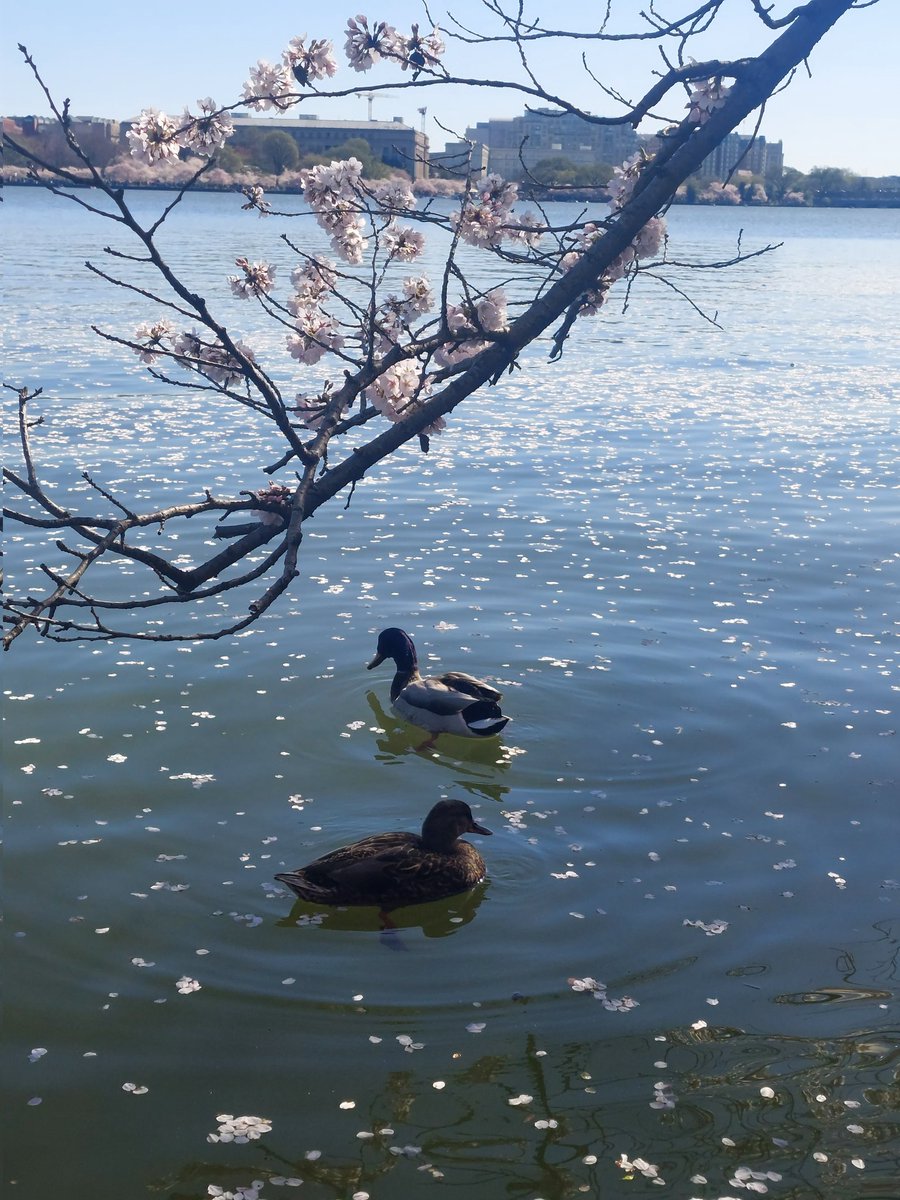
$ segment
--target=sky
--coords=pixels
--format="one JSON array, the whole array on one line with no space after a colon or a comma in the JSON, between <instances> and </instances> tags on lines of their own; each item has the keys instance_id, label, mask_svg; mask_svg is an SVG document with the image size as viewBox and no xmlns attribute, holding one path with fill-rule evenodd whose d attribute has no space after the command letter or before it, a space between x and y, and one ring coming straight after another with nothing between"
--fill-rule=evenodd
<instances>
[{"instance_id":1,"label":"sky","mask_svg":"<svg viewBox=\"0 0 900 1200\"><path fill-rule=\"evenodd\" d=\"M408 77L386 62L361 75L344 65L345 20L366 9L271 0L260 4L219 0L214 5L156 0L153 5L114 5L93 1L45 0L14 6L5 19L0 51L0 106L6 115L49 115L49 106L15 46L24 43L56 99L70 98L72 114L126 119L151 106L177 115L206 95L223 105L238 100L250 66L261 58L276 62L292 36L332 39L340 68L330 88L377 87L371 116L382 121L397 116L424 129L437 149L480 119L513 117L524 112L526 98L512 90L492 88L396 88ZM863 175L900 175L900 92L895 81L900 40L900 1L880 0L874 6L848 12L825 38L788 88L769 102L760 133L770 141L783 141L786 164L805 172L816 166L842 167ZM662 64L657 52L645 43L600 44L568 41L536 43L528 63L543 88L604 117L620 111L581 65L584 50L592 75L633 101L645 92ZM749 0L727 0L715 26L692 51L694 59L733 58L762 49L775 35L761 28ZM446 36L457 28L437 1L428 10L445 32L447 68L455 75L486 80L522 79L521 66L508 46L498 43L475 47ZM605 7L596 0L525 0L525 12L561 29L588 30ZM321 96L304 104L303 113L331 119L366 119L370 108L365 96L329 100ZM408 0L382 0L381 7L366 14L408 32L413 21L430 30L423 4ZM498 25L479 0L453 0L448 7L462 27L495 33ZM612 0L612 31L640 28L638 0ZM697 6L700 0L658 0L656 8L668 17ZM670 121L682 117L681 100L673 98L661 114ZM774 17L789 10L787 0L770 0Z\"/></svg>"}]
</instances>

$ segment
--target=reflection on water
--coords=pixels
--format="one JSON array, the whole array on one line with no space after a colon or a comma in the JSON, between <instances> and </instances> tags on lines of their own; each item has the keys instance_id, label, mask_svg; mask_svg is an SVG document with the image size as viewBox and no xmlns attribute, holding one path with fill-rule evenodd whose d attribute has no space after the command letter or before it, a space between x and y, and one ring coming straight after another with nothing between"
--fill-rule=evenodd
<instances>
[{"instance_id":1,"label":"reflection on water","mask_svg":"<svg viewBox=\"0 0 900 1200\"><path fill-rule=\"evenodd\" d=\"M551 1055L531 1032L510 1039L507 1050L456 1056L425 1091L413 1068L388 1070L366 1103L350 1109L343 1149L324 1154L303 1135L272 1137L273 1147L245 1147L243 1167L197 1160L156 1186L174 1197L197 1194L178 1190L212 1178L232 1189L256 1179L278 1188L288 1176L314 1185L311 1195L345 1196L361 1193L416 1197L433 1194L433 1180L443 1180L479 1200L497 1197L500 1178L508 1195L553 1197L630 1195L643 1182L660 1181L672 1196L733 1196L736 1189L806 1200L895 1195L899 1174L892 1153L898 1134L896 1073L900 1057L896 1043L870 1042L866 1030L840 1040L788 1039L754 1036L726 1029L665 1033L653 1045L638 1037L568 1042ZM657 1106L658 1148L651 1158L635 1138L648 1099ZM633 1060L639 1079L609 1073L609 1060ZM875 1097L883 1103L882 1118L864 1113ZM623 1156L644 1169L616 1165Z\"/></svg>"},{"instance_id":2,"label":"reflection on water","mask_svg":"<svg viewBox=\"0 0 900 1200\"><path fill-rule=\"evenodd\" d=\"M472 921L489 888L488 880L466 893L447 899L393 909L386 914L371 906L335 907L324 908L298 899L293 904L288 916L275 922L278 926L303 928L316 925L323 930L390 933L404 929L420 929L425 937L434 938L446 937L458 931L460 927ZM394 949L400 944L400 939L383 939L383 943Z\"/></svg>"},{"instance_id":3,"label":"reflection on water","mask_svg":"<svg viewBox=\"0 0 900 1200\"><path fill-rule=\"evenodd\" d=\"M302 579L284 607L238 638L199 646L48 646L21 638L5 665L8 950L5 975L10 1193L24 1199L162 1196L190 1200L264 1181L260 1200L289 1195L297 1178L309 1200L419 1200L441 1183L474 1200L639 1196L656 1189L640 1158L679 1200L760 1193L797 1200L897 1200L898 1179L897 760L896 346L883 332L900 324L900 213L674 211L673 236L721 258L743 226L745 245L787 238L784 251L704 281L725 329L700 328L668 294L635 288L630 309L578 330L554 371L525 356L522 371L454 420L426 458L410 449L364 482L348 510L318 514L303 542ZM154 392L137 367L78 333L92 322L138 324L135 296L99 299L71 270L68 253L94 253L81 216L15 188L7 203L34 261L6 273L21 319L10 332L10 353L29 383L45 385L47 421L33 432L40 459L81 504L81 470L148 503L174 481L187 492L251 488L266 435L210 404ZM393 912L387 929L374 909L317 911L273 886L273 875L372 831L415 828L441 795L465 797L488 827L488 883L468 895ZM394 720L364 667L378 629L400 623L413 633L423 662L492 663L514 723L491 742L443 737L423 752L421 732ZM229 289L211 267L224 240L263 258L272 231L242 217L237 196L189 200L172 255L186 254L207 295ZM219 1114L266 1116L272 1131L248 1144L206 1143ZM13 579L26 578L57 553L17 528L8 541ZM194 526L159 543L190 559L205 536ZM568 981L590 978L603 985L577 994Z\"/></svg>"}]
</instances>

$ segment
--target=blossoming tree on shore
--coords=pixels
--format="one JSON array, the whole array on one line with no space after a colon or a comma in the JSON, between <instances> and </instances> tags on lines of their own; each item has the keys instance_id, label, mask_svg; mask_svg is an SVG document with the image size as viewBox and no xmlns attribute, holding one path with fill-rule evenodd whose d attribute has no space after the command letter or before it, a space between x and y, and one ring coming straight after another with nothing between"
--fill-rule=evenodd
<instances>
[{"instance_id":1,"label":"blossoming tree on shore","mask_svg":"<svg viewBox=\"0 0 900 1200\"><path fill-rule=\"evenodd\" d=\"M234 633L257 620L296 579L304 522L324 504L352 490L365 473L410 441L425 452L456 406L500 382L536 338L549 337L552 359L559 357L576 322L599 315L616 286L626 291L645 273L665 274L667 251L664 211L680 185L727 134L766 102L828 32L860 0L811 0L779 16L760 0L748 0L771 39L756 57L696 62L687 55L694 35L714 31L717 16L735 0L708 0L668 20L649 10L630 34L598 30L556 30L494 0L484 0L484 14L498 21L498 34L474 34L448 19L447 31L414 24L408 33L358 14L347 21L343 69L330 40L295 36L275 64L259 59L235 102L221 106L208 96L176 118L148 107L127 134L133 159L153 165L189 161L196 167L153 222L140 222L122 189L95 167L72 133L67 102L59 107L24 46L23 53L83 171L49 166L5 133L4 140L29 159L51 191L126 229L137 245L135 259L155 271L154 289L119 276L130 256L113 252L113 266L88 269L146 300L149 315L137 329L97 331L138 357L156 379L243 407L271 424L271 455L258 469L272 478L264 487L256 477L238 496L173 496L167 507L141 512L85 475L95 511L71 513L43 479L32 436L40 381L11 380L4 385L17 395L21 465L3 471L15 499L7 517L43 531L62 558L40 566L48 582L43 595L13 591L6 595L6 649L27 628L50 640L115 638L194 641ZM503 87L593 123L637 126L649 116L659 125L654 140L614 171L605 218L556 224L540 206L523 207L516 183L461 165L462 192L453 210L419 203L405 177L369 182L355 157L302 170L303 203L295 213L279 212L258 186L243 189L247 215L314 220L329 239L331 256L307 252L285 233L295 263L286 282L270 261L252 261L239 250L223 264L222 290L259 307L284 330L282 361L264 361L260 351L230 332L205 299L195 294L160 251L158 233L186 193L203 179L232 133L231 113L237 106L284 113L302 103L385 88ZM657 41L666 67L636 104L628 104L583 60L599 91L618 100L619 115L598 118L540 85L528 58L535 43L552 39L600 51L634 39ZM187 519L209 521L226 546L191 566L166 558L146 536L161 525ZM518 78L503 81L466 78L457 71L469 42L510 42L522 67ZM219 625L182 631L173 614L183 605L237 590L248 599ZM146 569L154 589L127 596L96 594L92 567L105 560ZM480 286L464 271L465 246L502 266L503 285ZM430 277L417 266L430 233L448 245L440 273ZM355 74L384 71L388 83L360 83ZM91 190L77 189L86 170Z\"/></svg>"}]
</instances>

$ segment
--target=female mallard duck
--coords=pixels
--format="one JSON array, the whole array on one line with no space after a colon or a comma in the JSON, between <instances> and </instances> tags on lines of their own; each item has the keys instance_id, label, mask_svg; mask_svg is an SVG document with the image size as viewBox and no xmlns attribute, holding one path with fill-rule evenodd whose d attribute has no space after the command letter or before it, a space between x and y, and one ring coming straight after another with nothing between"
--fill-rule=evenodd
<instances>
[{"instance_id":1,"label":"female mallard duck","mask_svg":"<svg viewBox=\"0 0 900 1200\"><path fill-rule=\"evenodd\" d=\"M388 658L393 658L397 669L392 681L390 695L394 711L402 718L429 731L434 735L444 732L470 737L485 737L498 734L511 719L502 713L498 702L503 694L486 683L465 673L452 671L426 678L420 676L414 643L406 632L398 628L388 628L379 633L376 655L368 665L369 671Z\"/></svg>"},{"instance_id":2,"label":"female mallard duck","mask_svg":"<svg viewBox=\"0 0 900 1200\"><path fill-rule=\"evenodd\" d=\"M491 831L475 821L469 805L460 800L441 800L430 810L423 823L421 835L408 832L392 832L377 834L335 850L294 871L277 874L275 878L284 883L299 897L308 901L333 905L377 905L384 909L440 899L472 888L484 878L486 868L482 857L469 842L456 840L466 831L490 836Z\"/></svg>"}]
</instances>

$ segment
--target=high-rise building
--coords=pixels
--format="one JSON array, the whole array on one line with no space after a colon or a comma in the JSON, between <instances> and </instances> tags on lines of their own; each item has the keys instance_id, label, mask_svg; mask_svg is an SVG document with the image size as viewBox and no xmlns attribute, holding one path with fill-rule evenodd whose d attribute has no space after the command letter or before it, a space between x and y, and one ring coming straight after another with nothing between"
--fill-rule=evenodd
<instances>
[{"instance_id":1,"label":"high-rise building","mask_svg":"<svg viewBox=\"0 0 900 1200\"><path fill-rule=\"evenodd\" d=\"M639 137L630 125L599 125L574 114L546 108L526 112L521 116L509 119L489 119L466 130L466 138L476 143L482 143L488 148L488 169L510 179L523 179L541 160L562 157L567 159L575 166L587 166L599 163L618 165L635 152L640 144Z\"/></svg>"},{"instance_id":2,"label":"high-rise building","mask_svg":"<svg viewBox=\"0 0 900 1200\"><path fill-rule=\"evenodd\" d=\"M727 135L711 154L705 159L696 173L702 179L725 181L734 171L749 171L762 177L767 181L779 181L783 173L783 148L781 142L767 142L764 137L733 133Z\"/></svg>"}]
</instances>

